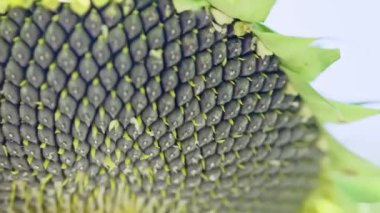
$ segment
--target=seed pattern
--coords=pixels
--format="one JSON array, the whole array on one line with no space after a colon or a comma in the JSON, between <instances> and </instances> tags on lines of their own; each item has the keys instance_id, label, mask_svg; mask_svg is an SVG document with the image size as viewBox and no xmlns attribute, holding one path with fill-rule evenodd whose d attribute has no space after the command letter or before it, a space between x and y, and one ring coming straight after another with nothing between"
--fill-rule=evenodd
<instances>
[{"instance_id":1,"label":"seed pattern","mask_svg":"<svg viewBox=\"0 0 380 213\"><path fill-rule=\"evenodd\" d=\"M53 212L75 207L95 210L115 199L125 198L114 187L123 183L122 194L144 198L147 203L160 200L165 204L153 204L154 211L175 209L184 204L189 212L216 211L294 212L318 179L320 153L314 144L319 134L315 122L302 117L299 112L302 102L300 97L285 93L286 76L279 68L279 60L273 56L262 59L256 55L254 45L257 39L251 34L236 38L229 26L221 26L227 33L219 32L213 27L211 15L205 10L177 14L170 0L146 1L128 1L128 8L114 2L99 8L94 6L82 17L76 15L63 4L55 13L35 4L30 10L15 8L0 17L0 85L1 89L0 174L0 204L20 212L25 210ZM41 202L31 202L38 197L25 198L25 188L14 184L19 181L26 181L30 193L36 191L42 193ZM106 190L101 202L94 200L101 189ZM110 213L116 206L103 207ZM63 182L60 193L56 185ZM73 200L84 205L76 205Z\"/></svg>"}]
</instances>

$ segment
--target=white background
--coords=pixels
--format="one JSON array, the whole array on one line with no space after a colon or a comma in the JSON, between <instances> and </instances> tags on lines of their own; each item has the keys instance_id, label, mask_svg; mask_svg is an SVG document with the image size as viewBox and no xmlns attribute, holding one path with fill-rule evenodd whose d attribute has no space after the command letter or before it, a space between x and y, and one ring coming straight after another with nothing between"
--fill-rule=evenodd
<instances>
[{"instance_id":1,"label":"white background","mask_svg":"<svg viewBox=\"0 0 380 213\"><path fill-rule=\"evenodd\" d=\"M380 0L278 0L266 22L267 25L276 31L289 35L316 37L322 39L321 45L328 47L337 47L341 49L342 59L324 72L312 85L325 96L336 100L348 102L364 102L371 107L380 108ZM339 141L343 142L349 149L380 166L380 115L371 118L345 125L328 125L329 129Z\"/></svg>"}]
</instances>

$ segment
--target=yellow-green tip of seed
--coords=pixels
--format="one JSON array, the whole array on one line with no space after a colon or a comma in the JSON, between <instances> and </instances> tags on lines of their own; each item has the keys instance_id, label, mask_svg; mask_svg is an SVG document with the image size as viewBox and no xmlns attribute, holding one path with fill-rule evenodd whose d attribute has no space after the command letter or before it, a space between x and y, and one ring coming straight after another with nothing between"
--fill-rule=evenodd
<instances>
[{"instance_id":1,"label":"yellow-green tip of seed","mask_svg":"<svg viewBox=\"0 0 380 213\"><path fill-rule=\"evenodd\" d=\"M60 5L60 4L59 0L42 0L40 4L44 7L50 10L57 10Z\"/></svg>"},{"instance_id":2,"label":"yellow-green tip of seed","mask_svg":"<svg viewBox=\"0 0 380 213\"><path fill-rule=\"evenodd\" d=\"M89 11L91 4L91 0L71 0L70 3L70 7L73 11L79 15L83 15Z\"/></svg>"},{"instance_id":3,"label":"yellow-green tip of seed","mask_svg":"<svg viewBox=\"0 0 380 213\"><path fill-rule=\"evenodd\" d=\"M1 0L0 3L0 13L5 13L8 9L17 7L28 8L32 5L34 0Z\"/></svg>"}]
</instances>

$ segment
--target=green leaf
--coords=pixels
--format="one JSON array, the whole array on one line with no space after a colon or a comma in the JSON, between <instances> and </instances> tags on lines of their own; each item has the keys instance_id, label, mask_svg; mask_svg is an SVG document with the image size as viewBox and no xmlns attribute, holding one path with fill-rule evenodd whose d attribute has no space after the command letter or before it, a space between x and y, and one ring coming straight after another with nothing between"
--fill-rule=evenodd
<instances>
[{"instance_id":1,"label":"green leaf","mask_svg":"<svg viewBox=\"0 0 380 213\"><path fill-rule=\"evenodd\" d=\"M329 100L329 102L336 110L336 111L341 119L340 122L350 122L355 121L372 116L380 114L380 110L376 109L368 108L358 104L350 104ZM327 119L325 121L330 122L328 121L335 122L337 120L333 120Z\"/></svg>"},{"instance_id":2,"label":"green leaf","mask_svg":"<svg viewBox=\"0 0 380 213\"><path fill-rule=\"evenodd\" d=\"M352 176L370 176L368 177L375 176L380 177L380 168L357 155L352 152L345 147L334 139L327 131L323 132L323 136L328 142L327 156L328 160L328 168L332 171L338 172Z\"/></svg>"},{"instance_id":3,"label":"green leaf","mask_svg":"<svg viewBox=\"0 0 380 213\"><path fill-rule=\"evenodd\" d=\"M177 12L181 12L189 10L192 11L198 10L202 8L203 7L208 7L209 5L210 4L206 1L208 0L173 0L173 3L175 8Z\"/></svg>"},{"instance_id":4,"label":"green leaf","mask_svg":"<svg viewBox=\"0 0 380 213\"><path fill-rule=\"evenodd\" d=\"M341 206L333 200L328 199L322 196L322 193L316 193L305 202L302 210L301 213L348 213L343 210Z\"/></svg>"},{"instance_id":5,"label":"green leaf","mask_svg":"<svg viewBox=\"0 0 380 213\"><path fill-rule=\"evenodd\" d=\"M312 81L323 71L334 62L340 58L340 53L338 49L322 49L311 45L317 40L310 38L302 38L282 35L274 32L268 28L261 24L256 24L252 27L254 32L266 46L269 49L275 53L280 58L282 66L302 75L303 78L307 81Z\"/></svg>"},{"instance_id":6,"label":"green leaf","mask_svg":"<svg viewBox=\"0 0 380 213\"><path fill-rule=\"evenodd\" d=\"M337 190L344 194L351 202L358 203L364 202L371 203L380 202L380 168L376 166L364 159L356 155L339 143L331 136L326 131L323 135L328 141L327 158L326 169L328 176L334 184Z\"/></svg>"},{"instance_id":7,"label":"green leaf","mask_svg":"<svg viewBox=\"0 0 380 213\"><path fill-rule=\"evenodd\" d=\"M301 96L307 105L307 107L311 109L312 113L317 117L320 122L324 123L328 122L339 123L343 123L350 122L362 119L373 115L380 114L380 110L367 108L360 105L355 105L343 103L335 101L327 100L311 87L311 85L306 81L302 75L291 70L286 67L282 67L288 76L291 84Z\"/></svg>"},{"instance_id":8,"label":"green leaf","mask_svg":"<svg viewBox=\"0 0 380 213\"><path fill-rule=\"evenodd\" d=\"M380 204L380 168L356 155L335 140L322 126L322 139L326 154L321 173L319 187L314 190L306 200L303 206L302 213L324 213L328 212L337 213L355 213L360 212L361 206L365 203L365 208L371 211L366 212L379 212L374 209L379 210L379 206L375 204Z\"/></svg>"},{"instance_id":9,"label":"green leaf","mask_svg":"<svg viewBox=\"0 0 380 213\"><path fill-rule=\"evenodd\" d=\"M344 175L340 173L332 173L331 175L334 180L336 184L337 188L347 195L347 197L356 202L362 202L375 203L380 202L380 176L352 176Z\"/></svg>"},{"instance_id":10,"label":"green leaf","mask_svg":"<svg viewBox=\"0 0 380 213\"><path fill-rule=\"evenodd\" d=\"M218 9L226 14L231 17L239 19L250 23L261 22L265 20L274 4L277 0L207 0L212 6Z\"/></svg>"},{"instance_id":11,"label":"green leaf","mask_svg":"<svg viewBox=\"0 0 380 213\"><path fill-rule=\"evenodd\" d=\"M339 50L335 50L323 49L310 46L316 39L306 38L300 38L281 35L273 31L267 27L261 24L255 24L253 28L254 32L258 37L260 42L270 51L274 53L281 60L281 68L285 71L289 78L292 85L301 96L307 105L307 106L318 119L321 123L330 122L338 123L351 122L374 115L380 114L380 110L367 108L360 105L347 104L325 99L325 98L312 88L309 82L313 80L332 63L339 58Z\"/></svg>"}]
</instances>

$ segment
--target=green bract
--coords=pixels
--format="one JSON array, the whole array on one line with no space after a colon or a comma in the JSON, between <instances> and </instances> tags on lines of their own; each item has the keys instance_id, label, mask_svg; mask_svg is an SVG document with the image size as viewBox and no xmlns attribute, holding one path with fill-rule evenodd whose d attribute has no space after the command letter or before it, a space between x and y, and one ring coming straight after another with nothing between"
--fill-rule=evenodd
<instances>
[{"instance_id":1,"label":"green bract","mask_svg":"<svg viewBox=\"0 0 380 213\"><path fill-rule=\"evenodd\" d=\"M281 68L286 71L297 91L301 93L301 94L312 110L314 115L318 117L321 122L349 122L364 118L368 116L379 114L380 110L366 108L359 105L347 104L325 99L313 89L309 83L317 77L323 71L340 57L339 50L336 49L332 50L318 48L312 46L312 43L316 41L315 39L285 36L274 32L268 28L261 24L255 24L252 29L266 47L281 59Z\"/></svg>"},{"instance_id":2,"label":"green bract","mask_svg":"<svg viewBox=\"0 0 380 213\"><path fill-rule=\"evenodd\" d=\"M287 74L296 90L301 94L307 105L322 124L329 122L338 123L346 123L362 119L371 116L380 114L380 110L376 109L367 108L360 105L348 104L326 99L311 87L310 82L334 62L339 59L339 50L330 50L313 47L312 43L316 41L315 39L294 37L286 36L276 33L260 23L253 24L253 30L266 47L281 59L281 67ZM327 155L320 187L324 190L312 201L308 201L307 205L315 201L314 207L306 208L304 212L357 212L360 202L372 202L376 203L380 201L379 185L380 181L380 170L375 166L356 156L342 146L325 131L324 137Z\"/></svg>"}]
</instances>

